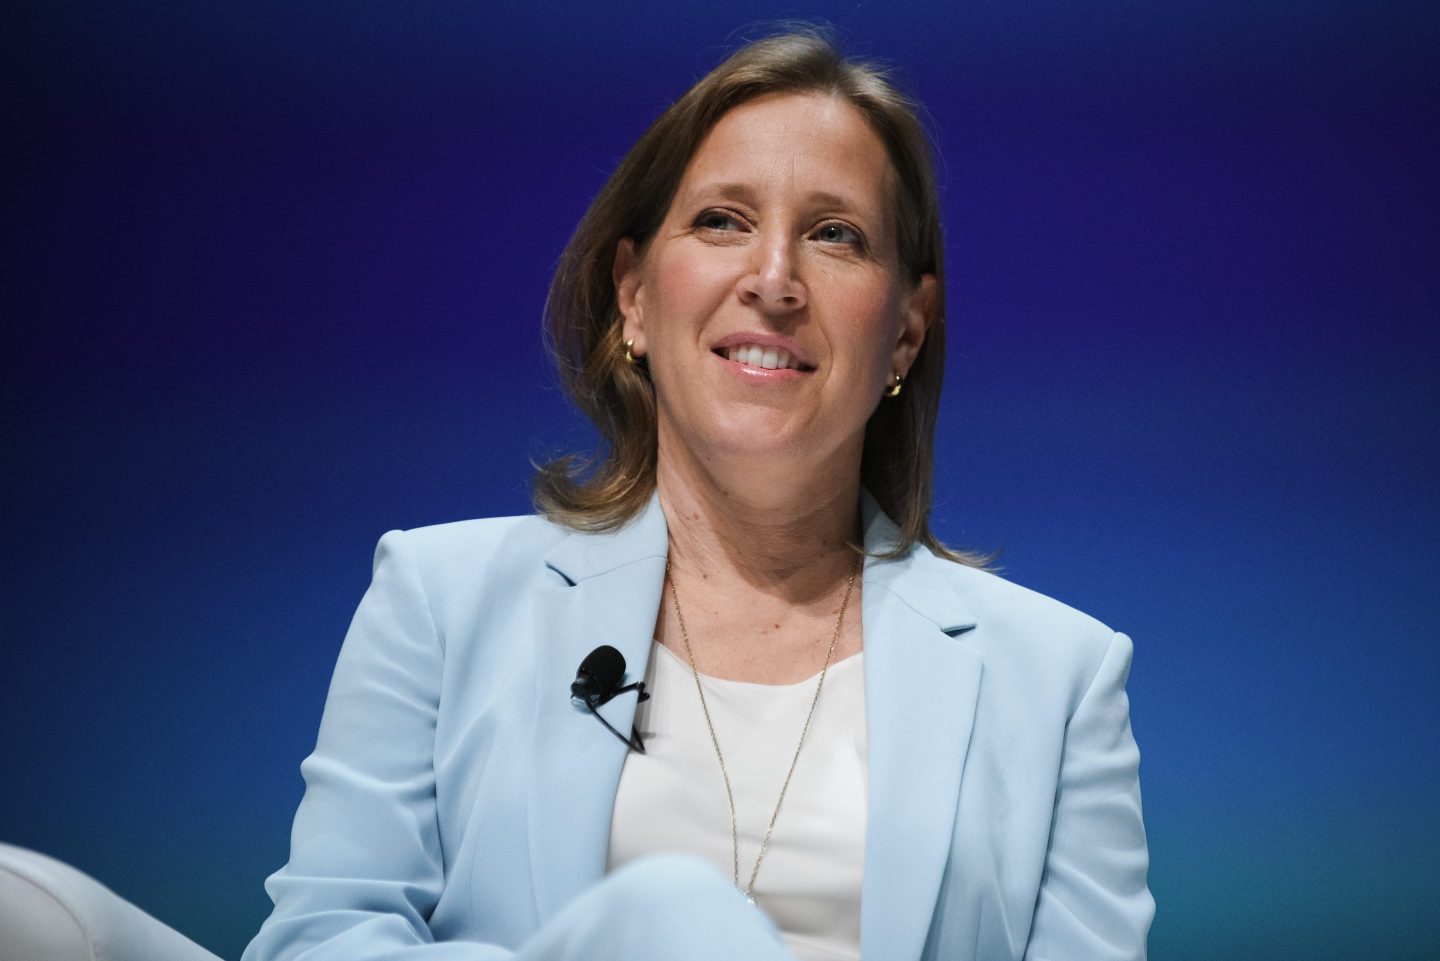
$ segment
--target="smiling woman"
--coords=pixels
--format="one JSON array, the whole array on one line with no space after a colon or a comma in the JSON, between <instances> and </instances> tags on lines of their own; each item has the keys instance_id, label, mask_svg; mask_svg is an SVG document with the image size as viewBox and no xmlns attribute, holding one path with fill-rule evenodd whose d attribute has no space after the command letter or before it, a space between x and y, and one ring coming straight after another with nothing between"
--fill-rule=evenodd
<instances>
[{"instance_id":1,"label":"smiling woman","mask_svg":"<svg viewBox=\"0 0 1440 961\"><path fill-rule=\"evenodd\" d=\"M751 226L741 214L758 185L723 176L703 184L691 166L705 140L713 145L719 127L736 128L726 115L732 111L749 116L761 101L789 98L811 101L815 122L805 132L774 130L747 170L770 165L772 182L785 156L768 152L776 139L797 155L803 135L819 134L833 155L807 150L810 202L835 207L868 203L869 233L842 217L824 227L823 240L840 244L848 236L867 245L860 257L890 259L889 269L923 296L926 328L906 376L897 381L898 368L887 372L891 401L872 410L865 431L859 479L901 529L900 550L917 541L940 555L970 563L977 558L946 548L931 534L932 450L944 362L944 255L930 142L917 116L919 108L895 87L880 68L844 59L828 39L813 31L771 38L741 50L705 77L660 116L633 147L592 204L560 259L547 304L547 331L573 400L598 426L606 447L597 464L561 457L537 477L536 501L546 516L578 529L613 529L635 515L651 497L657 450L656 395L645 367L629 368L618 302L619 270L659 236L663 225L685 213L709 221L682 226L726 230ZM883 186L852 181L845 196L813 165L816 160L860 178L844 154L854 146L883 148ZM716 210L683 206L693 201L678 194L683 177L692 189L706 187L721 194ZM735 130L735 134L762 136L765 130Z\"/></svg>"},{"instance_id":2,"label":"smiling woman","mask_svg":"<svg viewBox=\"0 0 1440 961\"><path fill-rule=\"evenodd\" d=\"M750 489L775 495L762 509L779 508L789 518L795 503L836 504L850 514L857 500L866 426L888 383L902 383L925 339L932 318L936 280L932 272L908 281L899 262L889 161L882 141L849 102L821 93L777 93L750 101L723 114L690 160L664 220L641 254L631 237L620 240L614 271L623 334L635 357L646 357L659 401L658 467L682 488Z\"/></svg>"},{"instance_id":3,"label":"smiling woman","mask_svg":"<svg viewBox=\"0 0 1440 961\"><path fill-rule=\"evenodd\" d=\"M537 474L537 516L473 521L387 534L338 663L294 828L290 861L267 882L276 908L245 954L247 959L743 959L1142 958L1153 909L1126 692L1130 641L1082 614L1001 580L930 533L931 455L944 355L943 251L929 147L914 106L874 67L846 60L824 36L794 32L747 45L701 80L642 136L587 212L559 263L547 307L548 331L571 397L595 421L606 447L592 464L562 458Z\"/></svg>"}]
</instances>

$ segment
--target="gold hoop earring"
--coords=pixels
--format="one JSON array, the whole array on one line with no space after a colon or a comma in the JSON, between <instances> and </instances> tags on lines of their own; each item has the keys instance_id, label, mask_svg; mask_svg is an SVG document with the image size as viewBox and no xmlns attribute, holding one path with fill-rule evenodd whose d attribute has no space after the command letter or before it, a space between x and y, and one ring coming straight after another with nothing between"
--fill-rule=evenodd
<instances>
[{"instance_id":1,"label":"gold hoop earring","mask_svg":"<svg viewBox=\"0 0 1440 961\"><path fill-rule=\"evenodd\" d=\"M892 375L893 380L890 386L885 390L885 396L892 398L898 397L902 391L904 380L904 375L895 371Z\"/></svg>"},{"instance_id":2,"label":"gold hoop earring","mask_svg":"<svg viewBox=\"0 0 1440 961\"><path fill-rule=\"evenodd\" d=\"M633 355L632 350L634 343L634 338L624 341L624 359L627 364L634 366L638 359Z\"/></svg>"}]
</instances>

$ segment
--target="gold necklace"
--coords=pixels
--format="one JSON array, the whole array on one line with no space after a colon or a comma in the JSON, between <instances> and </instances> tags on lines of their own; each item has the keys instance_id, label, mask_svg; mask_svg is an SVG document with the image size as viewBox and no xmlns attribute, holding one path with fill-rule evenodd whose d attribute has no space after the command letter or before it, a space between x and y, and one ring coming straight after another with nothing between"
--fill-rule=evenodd
<instances>
[{"instance_id":1,"label":"gold necklace","mask_svg":"<svg viewBox=\"0 0 1440 961\"><path fill-rule=\"evenodd\" d=\"M768 847L787 790L812 720L824 682L836 648L844 616L852 593L858 562L852 568L825 660L800 736L794 756L789 766L751 874L743 892L747 901L754 905L753 888ZM734 884L739 889L738 836L736 809L731 784L703 690L673 578L668 576L668 562L667 573L672 601L711 741L720 767L728 801L732 832L732 865Z\"/></svg>"}]
</instances>

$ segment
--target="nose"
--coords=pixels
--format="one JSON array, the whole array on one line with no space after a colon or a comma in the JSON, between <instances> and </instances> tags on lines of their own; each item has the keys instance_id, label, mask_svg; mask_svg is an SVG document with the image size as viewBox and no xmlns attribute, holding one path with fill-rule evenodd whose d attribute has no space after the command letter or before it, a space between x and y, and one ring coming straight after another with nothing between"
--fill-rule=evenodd
<instances>
[{"instance_id":1,"label":"nose","mask_svg":"<svg viewBox=\"0 0 1440 961\"><path fill-rule=\"evenodd\" d=\"M753 248L752 258L744 275L740 278L737 289L742 302L771 314L784 314L804 308L808 299L805 284L796 273L795 252L788 238L777 235L761 239Z\"/></svg>"}]
</instances>

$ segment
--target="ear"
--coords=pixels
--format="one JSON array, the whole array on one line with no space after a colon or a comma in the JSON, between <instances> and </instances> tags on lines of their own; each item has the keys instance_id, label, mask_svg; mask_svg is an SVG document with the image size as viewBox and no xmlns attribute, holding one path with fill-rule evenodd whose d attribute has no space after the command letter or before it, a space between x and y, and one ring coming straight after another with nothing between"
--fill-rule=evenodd
<instances>
[{"instance_id":1,"label":"ear","mask_svg":"<svg viewBox=\"0 0 1440 961\"><path fill-rule=\"evenodd\" d=\"M612 267L612 279L616 293L617 306L622 315L622 341L634 341L633 354L638 357L646 352L642 304L642 260L632 238L624 237L618 241Z\"/></svg>"},{"instance_id":2,"label":"ear","mask_svg":"<svg viewBox=\"0 0 1440 961\"><path fill-rule=\"evenodd\" d=\"M935 275L927 273L921 276L913 289L906 293L902 304L900 328L892 355L892 370L903 375L908 373L918 354L930 325L935 318L937 285Z\"/></svg>"}]
</instances>

